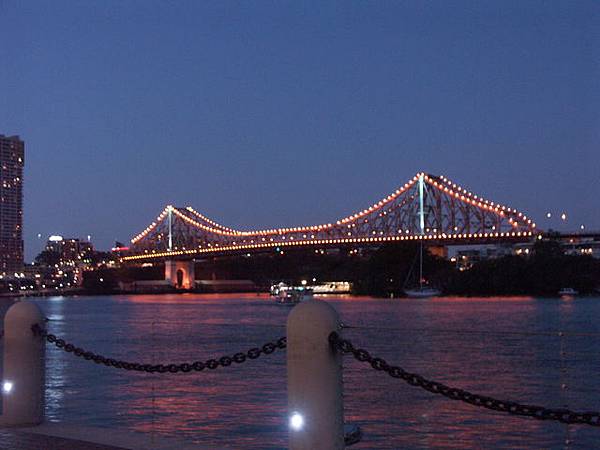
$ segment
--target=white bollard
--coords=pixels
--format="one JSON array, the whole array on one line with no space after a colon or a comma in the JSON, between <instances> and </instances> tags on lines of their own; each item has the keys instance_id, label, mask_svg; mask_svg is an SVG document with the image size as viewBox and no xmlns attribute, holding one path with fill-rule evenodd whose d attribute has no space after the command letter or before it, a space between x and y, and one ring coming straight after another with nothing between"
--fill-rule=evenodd
<instances>
[{"instance_id":1,"label":"white bollard","mask_svg":"<svg viewBox=\"0 0 600 450\"><path fill-rule=\"evenodd\" d=\"M32 326L38 324L43 330L45 326L44 316L37 305L26 301L19 301L9 308L4 319L4 348L2 390L3 413L0 419L0 424L4 426L15 426L36 425L42 423L44 416L45 355L45 342L43 338L32 331Z\"/></svg>"},{"instance_id":2,"label":"white bollard","mask_svg":"<svg viewBox=\"0 0 600 450\"><path fill-rule=\"evenodd\" d=\"M342 355L331 348L328 338L332 331L339 332L340 324L339 316L333 307L321 300L309 300L294 307L287 320L287 364L288 380L289 446L290 450L336 450L344 448L343 392L342 381Z\"/></svg>"}]
</instances>

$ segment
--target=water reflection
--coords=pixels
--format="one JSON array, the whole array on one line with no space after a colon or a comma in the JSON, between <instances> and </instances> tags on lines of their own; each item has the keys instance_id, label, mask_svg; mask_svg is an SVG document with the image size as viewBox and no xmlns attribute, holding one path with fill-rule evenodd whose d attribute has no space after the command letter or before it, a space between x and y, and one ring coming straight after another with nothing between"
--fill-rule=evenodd
<instances>
[{"instance_id":1,"label":"water reflection","mask_svg":"<svg viewBox=\"0 0 600 450\"><path fill-rule=\"evenodd\" d=\"M566 403L572 408L586 410L600 409L597 375L600 365L596 349L600 341L600 302L592 300L565 302L561 300L518 297L506 299L442 298L424 301L359 298L328 298L341 313L344 323L356 327L345 331L346 336L375 354L429 378L478 393L556 407ZM257 449L285 448L287 440L285 353L278 353L224 369L187 374L153 375L126 372L90 364L53 349L49 353L48 412L53 419L99 426L118 425L156 434L176 434L218 448L225 447ZM171 295L65 299L60 302L37 300L48 316L57 318L49 323L53 332L107 356L148 363L178 363L234 353L273 340L286 333L283 326L290 309L276 306L263 295ZM361 424L365 432L364 441L355 448L559 448L565 443L565 426L511 417L434 396L347 359L344 368L346 420ZM600 437L600 431L582 427L570 427L571 448L592 448ZM557 330L570 332L559 337Z\"/></svg>"}]
</instances>

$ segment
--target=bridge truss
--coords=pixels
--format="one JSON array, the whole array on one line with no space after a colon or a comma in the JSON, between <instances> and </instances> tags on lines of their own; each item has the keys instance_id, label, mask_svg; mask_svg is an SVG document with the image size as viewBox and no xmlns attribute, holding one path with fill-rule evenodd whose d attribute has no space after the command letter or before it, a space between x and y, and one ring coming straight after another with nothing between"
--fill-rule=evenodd
<instances>
[{"instance_id":1,"label":"bridge truss","mask_svg":"<svg viewBox=\"0 0 600 450\"><path fill-rule=\"evenodd\" d=\"M369 245L392 241L423 240L436 242L469 243L486 242L507 239L521 239L533 236L536 225L531 219L515 209L489 201L468 191L442 176L419 173L397 190L369 207L332 223L311 226L258 230L237 230L217 223L190 207L182 208L167 206L148 227L132 239L130 251L122 260L129 261L157 258L180 257L217 253L251 252L280 247L355 245Z\"/></svg>"}]
</instances>

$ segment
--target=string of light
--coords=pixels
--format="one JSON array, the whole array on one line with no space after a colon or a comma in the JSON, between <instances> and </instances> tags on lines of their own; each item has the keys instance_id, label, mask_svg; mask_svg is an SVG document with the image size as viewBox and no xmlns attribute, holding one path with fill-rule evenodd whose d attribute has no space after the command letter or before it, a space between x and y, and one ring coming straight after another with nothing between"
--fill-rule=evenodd
<instances>
[{"instance_id":1,"label":"string of light","mask_svg":"<svg viewBox=\"0 0 600 450\"><path fill-rule=\"evenodd\" d=\"M258 237L264 242L267 236L279 235L279 245L285 240L288 234L290 240L308 238L306 234L294 237L294 233L321 232L330 230L341 225L352 227L361 219L372 214L387 215L388 211L378 212L413 187L420 177L429 185L449 196L474 207L490 212L506 220L514 228L518 228L520 224L528 230L533 230L536 225L522 213L509 207L495 203L472 193L443 176L433 176L421 172L394 192L368 208L339 220L335 224L331 223L311 226L259 230L243 231L233 229L219 224L196 211L191 207L181 209L168 205L152 224L132 239L132 244L136 244L150 233L171 213L179 218L189 225L208 233L229 237ZM344 235L352 236L352 232L344 232ZM234 247L238 244L234 241L229 247ZM440 234L434 234L435 238L442 238ZM250 245L254 245L254 240L250 240ZM402 236L403 240L411 236ZM310 238L315 239L314 233ZM363 220L368 223L368 218ZM193 214L194 218L188 216ZM372 234L377 234L374 230ZM270 238L271 243L274 238Z\"/></svg>"},{"instance_id":2,"label":"string of light","mask_svg":"<svg viewBox=\"0 0 600 450\"><path fill-rule=\"evenodd\" d=\"M412 241L433 240L437 241L466 239L473 240L483 240L491 238L500 238L511 239L523 237L531 237L534 232L522 232L483 233L434 234L424 235L396 236L367 237L363 238L348 238L326 239L303 240L283 242L268 242L262 243L229 245L209 244L206 248L201 246L197 249L187 249L158 252L154 250L150 251L146 249L144 254L127 256L121 258L125 261L130 261L143 259L158 258L169 256L188 255L245 250L251 250L282 247L323 246L345 244L378 243L398 241Z\"/></svg>"}]
</instances>

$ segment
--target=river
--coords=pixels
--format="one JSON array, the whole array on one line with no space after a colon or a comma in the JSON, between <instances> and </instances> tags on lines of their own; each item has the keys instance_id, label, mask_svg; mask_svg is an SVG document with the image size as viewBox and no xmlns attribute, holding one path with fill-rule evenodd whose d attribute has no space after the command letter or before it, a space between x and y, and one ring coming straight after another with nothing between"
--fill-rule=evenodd
<instances>
[{"instance_id":1,"label":"river","mask_svg":"<svg viewBox=\"0 0 600 450\"><path fill-rule=\"evenodd\" d=\"M600 410L600 298L555 299L527 298L439 298L424 300L328 297L346 325L352 326L343 335L368 351L408 370L446 384L501 399L580 410ZM52 347L47 353L47 419L103 427L117 426L159 435L175 435L216 448L271 449L286 448L287 438L285 353L280 351L245 363L202 373L178 374L142 374L99 366ZM80 346L113 358L152 363L163 363L201 360L245 350L285 335L285 323L289 308L273 304L267 296L182 294L155 296L55 297L33 299L49 318L48 331ZM522 448L600 448L600 429L511 417L440 397L410 386L346 357L344 373L345 420L361 425L364 433L363 441L352 449Z\"/></svg>"}]
</instances>

